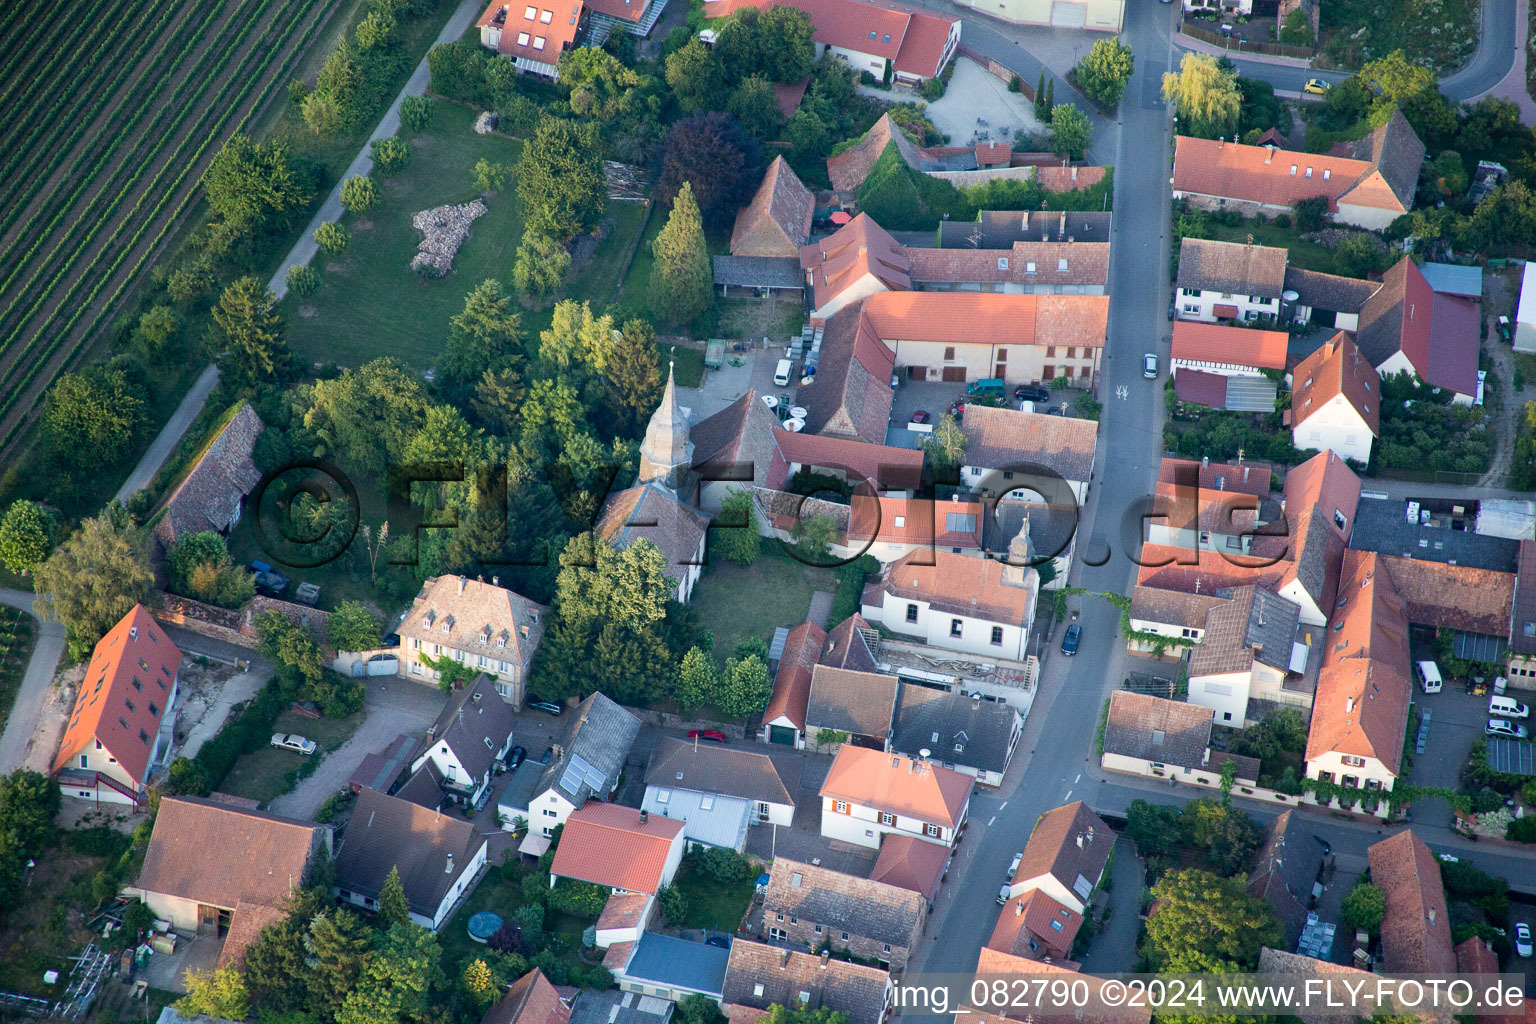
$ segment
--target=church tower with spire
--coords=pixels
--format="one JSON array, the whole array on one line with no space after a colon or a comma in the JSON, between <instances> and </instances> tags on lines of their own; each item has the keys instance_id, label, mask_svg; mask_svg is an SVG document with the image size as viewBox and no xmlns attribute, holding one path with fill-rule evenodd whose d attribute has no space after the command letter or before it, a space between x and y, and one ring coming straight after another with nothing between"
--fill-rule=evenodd
<instances>
[{"instance_id":1,"label":"church tower with spire","mask_svg":"<svg viewBox=\"0 0 1536 1024\"><path fill-rule=\"evenodd\" d=\"M660 403L650 420L640 450L641 457L637 485L653 481L676 492L691 466L694 447L689 437L689 425L677 400L673 369L670 362L668 380Z\"/></svg>"},{"instance_id":2,"label":"church tower with spire","mask_svg":"<svg viewBox=\"0 0 1536 1024\"><path fill-rule=\"evenodd\" d=\"M1036 557L1031 538L1029 517L1027 513L1023 517L1019 533L1010 541L1007 557L1002 570L1001 581L1003 585L1034 590L1038 591L1039 575L1037 568L1031 564Z\"/></svg>"}]
</instances>

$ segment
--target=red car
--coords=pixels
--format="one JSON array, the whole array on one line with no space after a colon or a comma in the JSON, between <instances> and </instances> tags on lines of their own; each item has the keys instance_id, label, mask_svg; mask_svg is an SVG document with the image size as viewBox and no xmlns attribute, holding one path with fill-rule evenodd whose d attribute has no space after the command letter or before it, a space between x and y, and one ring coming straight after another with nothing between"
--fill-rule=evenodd
<instances>
[{"instance_id":1,"label":"red car","mask_svg":"<svg viewBox=\"0 0 1536 1024\"><path fill-rule=\"evenodd\" d=\"M700 739L723 744L727 742L727 737L722 732L712 729L706 729L702 730L693 730L688 733L689 740L696 740Z\"/></svg>"}]
</instances>

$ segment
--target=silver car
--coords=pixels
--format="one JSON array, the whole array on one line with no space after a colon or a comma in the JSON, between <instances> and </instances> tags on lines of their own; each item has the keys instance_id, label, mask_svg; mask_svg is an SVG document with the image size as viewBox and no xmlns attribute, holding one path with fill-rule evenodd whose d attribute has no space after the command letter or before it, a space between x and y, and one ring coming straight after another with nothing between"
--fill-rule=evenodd
<instances>
[{"instance_id":1,"label":"silver car","mask_svg":"<svg viewBox=\"0 0 1536 1024\"><path fill-rule=\"evenodd\" d=\"M1146 353L1144 356L1144 376L1148 379L1156 379L1158 376L1158 356L1154 353Z\"/></svg>"},{"instance_id":2,"label":"silver car","mask_svg":"<svg viewBox=\"0 0 1536 1024\"><path fill-rule=\"evenodd\" d=\"M1485 729L1486 735L1515 739L1526 739L1529 733L1525 726L1514 724L1506 719L1488 719Z\"/></svg>"},{"instance_id":3,"label":"silver car","mask_svg":"<svg viewBox=\"0 0 1536 1024\"><path fill-rule=\"evenodd\" d=\"M293 751L305 755L312 755L318 747L315 742L297 734L273 734L271 741L271 745L278 748Z\"/></svg>"}]
</instances>

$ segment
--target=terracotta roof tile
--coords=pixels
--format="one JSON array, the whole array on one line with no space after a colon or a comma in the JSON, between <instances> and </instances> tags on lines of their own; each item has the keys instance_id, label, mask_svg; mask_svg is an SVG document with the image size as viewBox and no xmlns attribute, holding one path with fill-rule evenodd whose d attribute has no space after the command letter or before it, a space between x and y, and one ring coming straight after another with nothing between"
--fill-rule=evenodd
<instances>
[{"instance_id":1,"label":"terracotta roof tile","mask_svg":"<svg viewBox=\"0 0 1536 1024\"><path fill-rule=\"evenodd\" d=\"M751 479L755 487L777 488L783 483L787 466L779 447L779 439L790 434L780 428L772 412L760 401L755 389L749 389L743 396L725 408L694 425L689 435L695 447L693 465L695 469L724 472L743 464L751 470Z\"/></svg>"},{"instance_id":2,"label":"terracotta roof tile","mask_svg":"<svg viewBox=\"0 0 1536 1024\"><path fill-rule=\"evenodd\" d=\"M895 947L915 947L926 912L926 902L923 896L909 889L777 856L773 862L763 905L765 913L782 912L834 930Z\"/></svg>"},{"instance_id":3,"label":"terracotta roof tile","mask_svg":"<svg viewBox=\"0 0 1536 1024\"><path fill-rule=\"evenodd\" d=\"M1452 629L1503 637L1508 633L1515 592L1515 574L1460 565L1381 554L1379 564L1384 565L1405 602L1407 619L1411 624Z\"/></svg>"},{"instance_id":4,"label":"terracotta roof tile","mask_svg":"<svg viewBox=\"0 0 1536 1024\"><path fill-rule=\"evenodd\" d=\"M879 854L870 872L870 879L916 892L931 904L935 899L949 863L950 853L945 847L910 836L887 834L882 841Z\"/></svg>"},{"instance_id":5,"label":"terracotta roof tile","mask_svg":"<svg viewBox=\"0 0 1536 1024\"><path fill-rule=\"evenodd\" d=\"M272 906L240 900L236 904L216 965L217 969L232 965L238 967L243 966L245 953L267 927L282 922L289 914L286 906Z\"/></svg>"},{"instance_id":6,"label":"terracotta roof tile","mask_svg":"<svg viewBox=\"0 0 1536 1024\"><path fill-rule=\"evenodd\" d=\"M899 599L925 601L936 611L1020 626L1027 625L1037 597L1037 585L1014 586L1005 582L1006 563L997 559L954 554L943 550L929 551L919 550L907 554L887 566L878 580L867 587L863 604L874 604L869 592L893 595Z\"/></svg>"},{"instance_id":7,"label":"terracotta roof tile","mask_svg":"<svg viewBox=\"0 0 1536 1024\"><path fill-rule=\"evenodd\" d=\"M1344 332L1340 332L1300 363L1292 375L1296 383L1292 399L1292 423L1299 426L1337 397L1342 396L1366 424L1373 436L1379 436L1380 392L1380 377Z\"/></svg>"},{"instance_id":8,"label":"terracotta roof tile","mask_svg":"<svg viewBox=\"0 0 1536 1024\"><path fill-rule=\"evenodd\" d=\"M894 3L867 3L862 0L796 0L790 5L805 11L811 16L815 41L824 46L833 46L890 59L896 71L926 78L936 75L946 55L949 33L956 20ZM778 0L718 0L706 7L707 17L719 17L745 6L755 6L764 10Z\"/></svg>"},{"instance_id":9,"label":"terracotta roof tile","mask_svg":"<svg viewBox=\"0 0 1536 1024\"><path fill-rule=\"evenodd\" d=\"M1304 514L1312 507L1320 508L1340 539L1347 539L1349 527L1354 520L1361 490L1360 479L1336 453L1326 450L1287 472L1283 487L1286 514L1293 519ZM1345 520L1343 525L1336 523L1336 512Z\"/></svg>"},{"instance_id":10,"label":"terracotta roof tile","mask_svg":"<svg viewBox=\"0 0 1536 1024\"><path fill-rule=\"evenodd\" d=\"M874 542L918 545L924 547L957 547L980 548L986 507L979 502L939 501L932 499L877 497L855 493L851 499L852 511L848 536L851 542Z\"/></svg>"},{"instance_id":11,"label":"terracotta roof tile","mask_svg":"<svg viewBox=\"0 0 1536 1024\"><path fill-rule=\"evenodd\" d=\"M904 161L912 168L918 168L921 160L916 143L886 113L882 115L856 145L827 159L827 169L832 188L839 191L852 191L861 186L889 143L895 142Z\"/></svg>"},{"instance_id":12,"label":"terracotta roof tile","mask_svg":"<svg viewBox=\"0 0 1536 1024\"><path fill-rule=\"evenodd\" d=\"M1487 940L1475 936L1465 940L1454 948L1458 972L1462 974L1497 974L1499 969L1499 961L1490 944Z\"/></svg>"},{"instance_id":13,"label":"terracotta roof tile","mask_svg":"<svg viewBox=\"0 0 1536 1024\"><path fill-rule=\"evenodd\" d=\"M1291 207L1298 201L1322 195L1328 198L1331 212L1337 212L1337 200L1372 169L1369 161L1323 154L1312 154L1181 136L1176 139L1173 179L1174 192Z\"/></svg>"},{"instance_id":14,"label":"terracotta roof tile","mask_svg":"<svg viewBox=\"0 0 1536 1024\"><path fill-rule=\"evenodd\" d=\"M1024 464L1034 464L1058 473L1064 480L1075 483L1087 483L1094 463L1098 423L1094 421L982 406L974 403L966 406L960 425L968 441L964 458L966 465L995 469L1008 469Z\"/></svg>"},{"instance_id":15,"label":"terracotta roof tile","mask_svg":"<svg viewBox=\"0 0 1536 1024\"><path fill-rule=\"evenodd\" d=\"M1378 368L1398 350L1407 358L1417 375L1427 383L1467 395L1475 394L1479 341L1480 302L1463 297L1435 292L1411 258L1406 256L1384 274L1381 288L1366 302L1360 314L1356 341L1363 355Z\"/></svg>"},{"instance_id":16,"label":"terracotta roof tile","mask_svg":"<svg viewBox=\"0 0 1536 1024\"><path fill-rule=\"evenodd\" d=\"M55 773L68 766L92 741L99 741L133 780L142 785L147 781L149 759L161 722L161 714L168 710L182 654L144 607L136 604L96 645L77 693L73 711L52 766Z\"/></svg>"},{"instance_id":17,"label":"terracotta roof tile","mask_svg":"<svg viewBox=\"0 0 1536 1024\"><path fill-rule=\"evenodd\" d=\"M795 257L809 237L814 208L814 196L780 155L769 166L751 202L739 212L734 225L730 246L731 255L754 257Z\"/></svg>"},{"instance_id":18,"label":"terracotta roof tile","mask_svg":"<svg viewBox=\"0 0 1536 1024\"><path fill-rule=\"evenodd\" d=\"M826 642L818 663L830 667L865 672L878 672L878 664L869 638L874 637L874 643L878 646L878 633L860 613L856 612L827 633Z\"/></svg>"},{"instance_id":19,"label":"terracotta roof tile","mask_svg":"<svg viewBox=\"0 0 1536 1024\"><path fill-rule=\"evenodd\" d=\"M895 394L890 383L894 358L892 350L862 326L858 305L839 309L826 326L815 377L800 384L794 401L806 409L806 432L779 437L787 458L791 449L801 451L818 446L818 441L795 441L796 437L829 436L881 446L889 424Z\"/></svg>"},{"instance_id":20,"label":"terracotta roof tile","mask_svg":"<svg viewBox=\"0 0 1536 1024\"><path fill-rule=\"evenodd\" d=\"M1397 974L1453 974L1459 969L1451 938L1451 925L1438 860L1423 841L1411 831L1406 829L1368 848L1371 880L1386 896L1386 913L1380 927L1385 971Z\"/></svg>"},{"instance_id":21,"label":"terracotta roof tile","mask_svg":"<svg viewBox=\"0 0 1536 1024\"><path fill-rule=\"evenodd\" d=\"M1265 587L1277 586L1290 568L1290 563L1272 556L1231 554L1206 548L1194 552L1186 547L1152 544L1143 544L1138 560L1137 583L1142 586L1200 594L1213 594L1250 584Z\"/></svg>"},{"instance_id":22,"label":"terracotta roof tile","mask_svg":"<svg viewBox=\"0 0 1536 1024\"><path fill-rule=\"evenodd\" d=\"M1082 877L1091 885L1098 881L1113 851L1115 835L1105 822L1080 800L1044 812L1035 823L1019 866L1011 881L1016 885L1047 875L1052 876L1070 893Z\"/></svg>"},{"instance_id":23,"label":"terracotta roof tile","mask_svg":"<svg viewBox=\"0 0 1536 1024\"><path fill-rule=\"evenodd\" d=\"M843 470L856 485L860 476L872 486L894 489L908 489L917 486L920 480L924 456L922 451L814 434L782 432L777 440L785 458L791 464Z\"/></svg>"},{"instance_id":24,"label":"terracotta roof tile","mask_svg":"<svg viewBox=\"0 0 1536 1024\"><path fill-rule=\"evenodd\" d=\"M551 869L551 874L638 893L654 894L664 881L662 876L673 842L683 832L684 822L652 815L642 823L640 810L591 800L567 819Z\"/></svg>"},{"instance_id":25,"label":"terracotta roof tile","mask_svg":"<svg viewBox=\"0 0 1536 1024\"><path fill-rule=\"evenodd\" d=\"M770 723L784 716L798 729L805 729L805 715L810 692L812 670L816 664L828 635L816 624L808 621L790 631L776 674L772 694L763 715L763 723Z\"/></svg>"},{"instance_id":26,"label":"terracotta roof tile","mask_svg":"<svg viewBox=\"0 0 1536 1024\"><path fill-rule=\"evenodd\" d=\"M502 998L486 1012L480 1024L570 1024L571 1008L560 997L556 989L537 967L514 982Z\"/></svg>"},{"instance_id":27,"label":"terracotta roof tile","mask_svg":"<svg viewBox=\"0 0 1536 1024\"><path fill-rule=\"evenodd\" d=\"M840 749L820 790L820 795L909 816L950 828L957 827L962 819L975 782L970 776L929 763L917 763L908 758L845 743Z\"/></svg>"},{"instance_id":28,"label":"terracotta roof tile","mask_svg":"<svg viewBox=\"0 0 1536 1024\"><path fill-rule=\"evenodd\" d=\"M1514 598L1511 614L1510 645L1513 650L1523 654L1536 653L1536 540L1522 540L1519 545L1518 568Z\"/></svg>"},{"instance_id":29,"label":"terracotta roof tile","mask_svg":"<svg viewBox=\"0 0 1536 1024\"><path fill-rule=\"evenodd\" d=\"M1041 166L1036 169L1035 180L1041 187L1054 192L1067 192L1090 187L1099 183L1107 174L1108 168L1100 166Z\"/></svg>"},{"instance_id":30,"label":"terracotta roof tile","mask_svg":"<svg viewBox=\"0 0 1536 1024\"><path fill-rule=\"evenodd\" d=\"M1403 212L1411 207L1421 166L1425 155L1425 147L1399 109L1394 109L1389 120L1352 146L1352 156L1370 161L1374 173L1366 175L1339 201Z\"/></svg>"},{"instance_id":31,"label":"terracotta roof tile","mask_svg":"<svg viewBox=\"0 0 1536 1024\"><path fill-rule=\"evenodd\" d=\"M1255 329L1184 320L1175 322L1172 344L1172 359L1177 360L1226 364L1283 370L1286 365L1286 354L1289 338L1287 332Z\"/></svg>"},{"instance_id":32,"label":"terracotta roof tile","mask_svg":"<svg viewBox=\"0 0 1536 1024\"><path fill-rule=\"evenodd\" d=\"M1183 368L1175 375L1175 394L1178 401L1213 409L1225 409L1227 386L1227 377L1219 373Z\"/></svg>"},{"instance_id":33,"label":"terracotta roof tile","mask_svg":"<svg viewBox=\"0 0 1536 1024\"><path fill-rule=\"evenodd\" d=\"M556 64L562 51L572 45L580 31L585 11L582 0L535 0L532 4L494 0L477 22L477 27L497 26L501 28L498 53L516 58L524 58L546 64Z\"/></svg>"},{"instance_id":34,"label":"terracotta roof tile","mask_svg":"<svg viewBox=\"0 0 1536 1024\"><path fill-rule=\"evenodd\" d=\"M1034 889L1007 901L985 946L1031 960L1043 955L1065 957L1070 954L1073 942L1083 922L1082 916L1046 894L1044 890Z\"/></svg>"},{"instance_id":35,"label":"terracotta roof tile","mask_svg":"<svg viewBox=\"0 0 1536 1024\"><path fill-rule=\"evenodd\" d=\"M1217 675L1251 670L1255 662L1266 665L1284 674L1288 668L1299 623L1300 607L1268 590L1252 586L1236 588L1230 601L1209 610L1201 642L1189 653L1189 677Z\"/></svg>"},{"instance_id":36,"label":"terracotta roof tile","mask_svg":"<svg viewBox=\"0 0 1536 1024\"><path fill-rule=\"evenodd\" d=\"M928 248L909 247L905 249L912 281L922 283L1006 283L1041 286L1070 285L1107 286L1109 244L1097 242L1062 242L1017 242L1007 249Z\"/></svg>"},{"instance_id":37,"label":"terracotta roof tile","mask_svg":"<svg viewBox=\"0 0 1536 1024\"><path fill-rule=\"evenodd\" d=\"M616 549L624 550L641 539L650 542L665 556L668 574L676 580L686 575L690 567L699 561L700 546L705 540L711 520L708 515L679 500L676 495L654 480L610 495L605 503L595 530L597 535Z\"/></svg>"},{"instance_id":38,"label":"terracotta roof tile","mask_svg":"<svg viewBox=\"0 0 1536 1024\"><path fill-rule=\"evenodd\" d=\"M1283 291L1288 252L1282 248L1185 237L1181 242L1177 286L1182 289L1203 290L1259 296L1268 299L1278 299Z\"/></svg>"},{"instance_id":39,"label":"terracotta roof tile","mask_svg":"<svg viewBox=\"0 0 1536 1024\"><path fill-rule=\"evenodd\" d=\"M807 994L807 1007L847 1014L848 1024L881 1024L889 1003L890 976L887 971L835 959L824 962L820 957L804 952L770 946L738 937L731 944L722 995L723 1004L765 1010L772 1005L792 1006L801 1001L801 993ZM739 1019L734 1011L732 1021Z\"/></svg>"},{"instance_id":40,"label":"terracotta roof tile","mask_svg":"<svg viewBox=\"0 0 1536 1024\"><path fill-rule=\"evenodd\" d=\"M1197 594L1138 585L1133 588L1130 616L1134 620L1183 628L1203 628L1209 611L1227 601L1229 597L1208 593Z\"/></svg>"},{"instance_id":41,"label":"terracotta roof tile","mask_svg":"<svg viewBox=\"0 0 1536 1024\"><path fill-rule=\"evenodd\" d=\"M1184 486L1197 486L1202 490L1242 492L1263 498L1270 493L1272 466L1266 462L1249 460L1240 463L1204 462L1178 458L1164 457L1159 465L1159 483L1178 483Z\"/></svg>"},{"instance_id":42,"label":"terracotta roof tile","mask_svg":"<svg viewBox=\"0 0 1536 1024\"><path fill-rule=\"evenodd\" d=\"M1107 324L1108 297L1087 295L1019 295L995 293L923 292L882 292L869 297L864 304L864 314L877 336L886 341L931 341L952 344L1084 346L1090 348L1102 348Z\"/></svg>"},{"instance_id":43,"label":"terracotta roof tile","mask_svg":"<svg viewBox=\"0 0 1536 1024\"><path fill-rule=\"evenodd\" d=\"M1258 525L1261 502L1255 495L1240 492L1200 489L1159 481L1154 490L1156 512L1162 513L1162 520L1170 530L1198 530L1216 534L1237 535L1254 532Z\"/></svg>"},{"instance_id":44,"label":"terracotta roof tile","mask_svg":"<svg viewBox=\"0 0 1536 1024\"><path fill-rule=\"evenodd\" d=\"M801 268L807 272L813 295L813 309L825 316L836 311L832 307L843 292L871 276L887 289L904 290L910 288L908 251L867 214L861 213L835 232L799 249Z\"/></svg>"}]
</instances>

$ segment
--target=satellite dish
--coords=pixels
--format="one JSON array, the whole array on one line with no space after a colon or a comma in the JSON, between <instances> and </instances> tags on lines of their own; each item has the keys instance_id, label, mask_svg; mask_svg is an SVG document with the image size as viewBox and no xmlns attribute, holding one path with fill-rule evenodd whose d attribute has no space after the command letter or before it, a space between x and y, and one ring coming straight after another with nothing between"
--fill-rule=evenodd
<instances>
[{"instance_id":1,"label":"satellite dish","mask_svg":"<svg viewBox=\"0 0 1536 1024\"><path fill-rule=\"evenodd\" d=\"M1282 299L1287 302L1296 302L1299 298L1299 294L1297 291L1288 289L1282 292Z\"/></svg>"},{"instance_id":2,"label":"satellite dish","mask_svg":"<svg viewBox=\"0 0 1536 1024\"><path fill-rule=\"evenodd\" d=\"M931 755L931 751L927 748L922 748L919 752L920 756L924 759L928 759Z\"/></svg>"}]
</instances>

